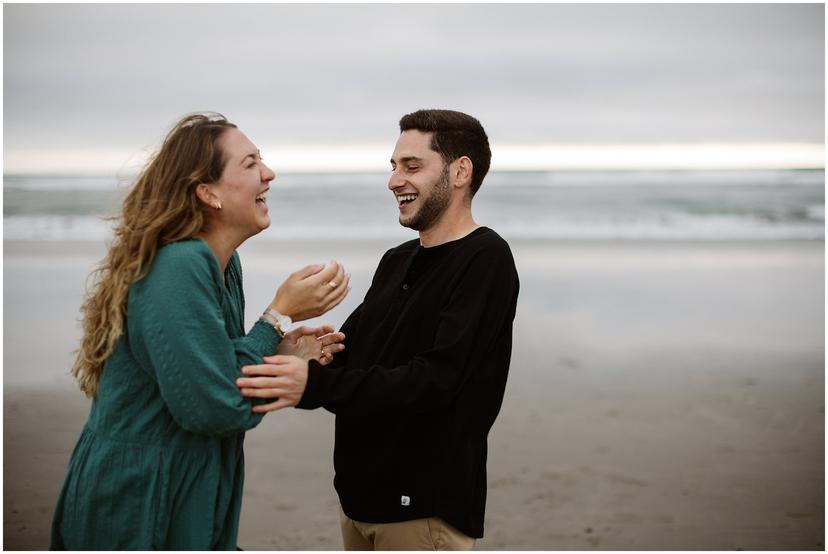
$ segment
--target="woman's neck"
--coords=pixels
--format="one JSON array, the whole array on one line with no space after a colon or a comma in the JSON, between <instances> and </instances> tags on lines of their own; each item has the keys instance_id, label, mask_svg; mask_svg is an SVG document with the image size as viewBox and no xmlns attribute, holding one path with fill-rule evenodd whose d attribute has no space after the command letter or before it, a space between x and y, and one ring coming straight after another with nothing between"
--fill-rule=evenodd
<instances>
[{"instance_id":1,"label":"woman's neck","mask_svg":"<svg viewBox=\"0 0 828 554\"><path fill-rule=\"evenodd\" d=\"M237 241L230 238L225 233L205 232L196 236L204 241L211 249L219 262L223 276L234 251L239 247L242 241Z\"/></svg>"}]
</instances>

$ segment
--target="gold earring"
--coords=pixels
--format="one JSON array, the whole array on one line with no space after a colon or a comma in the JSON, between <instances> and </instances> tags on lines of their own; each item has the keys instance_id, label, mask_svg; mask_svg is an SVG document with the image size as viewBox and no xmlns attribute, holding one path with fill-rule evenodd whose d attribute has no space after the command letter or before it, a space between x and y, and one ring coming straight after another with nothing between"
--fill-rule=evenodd
<instances>
[{"instance_id":1,"label":"gold earring","mask_svg":"<svg viewBox=\"0 0 828 554\"><path fill-rule=\"evenodd\" d=\"M213 206L216 210L221 210L222 207L220 202L216 202Z\"/></svg>"}]
</instances>

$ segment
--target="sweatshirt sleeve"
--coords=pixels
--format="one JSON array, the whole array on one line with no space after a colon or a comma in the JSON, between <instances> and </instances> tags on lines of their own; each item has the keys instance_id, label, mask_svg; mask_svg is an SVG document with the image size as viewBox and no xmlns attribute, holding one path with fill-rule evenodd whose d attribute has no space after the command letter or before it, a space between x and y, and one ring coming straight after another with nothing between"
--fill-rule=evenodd
<instances>
[{"instance_id":1,"label":"sweatshirt sleeve","mask_svg":"<svg viewBox=\"0 0 828 554\"><path fill-rule=\"evenodd\" d=\"M513 321L519 281L508 249L505 253L486 251L481 252L470 260L437 321L433 347L416 355L405 364L395 367L372 366L346 369L310 361L307 386L298 408L313 409L322 406L335 413L350 414L374 414L388 411L416 413L429 411L449 404L463 388L472 373L493 350L504 346L498 343L505 327Z\"/></svg>"},{"instance_id":2,"label":"sweatshirt sleeve","mask_svg":"<svg viewBox=\"0 0 828 554\"><path fill-rule=\"evenodd\" d=\"M217 262L204 243L184 244L179 248L177 244L160 250L149 275L134 285L130 293L128 309L128 333L131 346L145 367L155 377L164 401L176 422L185 430L206 435L229 435L255 427L264 416L251 411L251 401L243 397L234 383L242 366L261 363L262 357L274 353L280 337L272 326L257 321L247 335L232 339L227 332L221 304L221 277Z\"/></svg>"},{"instance_id":3,"label":"sweatshirt sleeve","mask_svg":"<svg viewBox=\"0 0 828 554\"><path fill-rule=\"evenodd\" d=\"M349 347L352 340L354 331L358 328L364 304L360 304L349 316L340 328L339 331L345 334L345 339L343 342L345 349L334 354L333 359L327 366L331 368L344 367L347 363L350 351ZM377 276L381 274L381 270L393 251L392 249L385 252L378 265L368 291L366 292L366 296L370 294L376 283ZM310 361L315 363L315 360Z\"/></svg>"}]
</instances>

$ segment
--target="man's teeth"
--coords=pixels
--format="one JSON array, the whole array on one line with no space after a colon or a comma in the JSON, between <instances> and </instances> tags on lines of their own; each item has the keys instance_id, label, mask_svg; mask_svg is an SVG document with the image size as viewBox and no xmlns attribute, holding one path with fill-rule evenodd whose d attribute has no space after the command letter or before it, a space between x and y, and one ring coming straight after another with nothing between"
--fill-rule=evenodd
<instances>
[{"instance_id":1,"label":"man's teeth","mask_svg":"<svg viewBox=\"0 0 828 554\"><path fill-rule=\"evenodd\" d=\"M398 203L400 203L409 201L413 201L418 196L415 194L406 194L397 196Z\"/></svg>"}]
</instances>

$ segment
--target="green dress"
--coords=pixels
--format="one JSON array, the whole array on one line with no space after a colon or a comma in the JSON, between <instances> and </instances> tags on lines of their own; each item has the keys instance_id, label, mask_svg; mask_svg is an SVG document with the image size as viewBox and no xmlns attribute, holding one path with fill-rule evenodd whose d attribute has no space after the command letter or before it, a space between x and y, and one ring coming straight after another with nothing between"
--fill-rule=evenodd
<instances>
[{"instance_id":1,"label":"green dress","mask_svg":"<svg viewBox=\"0 0 828 554\"><path fill-rule=\"evenodd\" d=\"M51 549L88 550L156 549L175 550L236 549L243 482L243 443L245 431L256 426L264 415L251 412L251 400L243 398L234 383L243 365L261 363L262 357L273 354L280 338L271 325L258 321L246 336L243 329L244 305L241 268L237 252L233 254L222 279L221 269L210 247L198 238L161 247L148 275L129 289L126 329L104 367L98 396L72 455L54 515L51 539Z\"/></svg>"}]
</instances>

